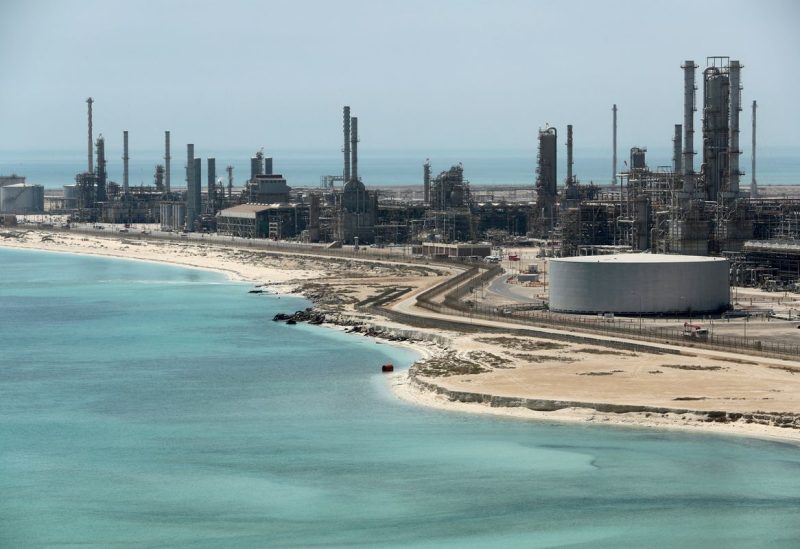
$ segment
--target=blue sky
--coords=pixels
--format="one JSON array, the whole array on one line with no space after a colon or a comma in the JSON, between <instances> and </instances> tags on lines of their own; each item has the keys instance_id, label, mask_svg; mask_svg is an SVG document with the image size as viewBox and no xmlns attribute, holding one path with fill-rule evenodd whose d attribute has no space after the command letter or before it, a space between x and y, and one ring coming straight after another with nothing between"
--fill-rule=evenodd
<instances>
[{"instance_id":1,"label":"blue sky","mask_svg":"<svg viewBox=\"0 0 800 549\"><path fill-rule=\"evenodd\" d=\"M341 106L348 103L359 118L362 149L439 150L475 150L534 149L537 129L549 123L564 132L567 123L574 124L576 150L610 150L611 104L619 104L620 150L637 145L669 150L673 124L682 122L682 61L691 58L703 67L706 56L725 55L741 59L743 91L742 142L749 145L750 102L759 100L759 146L800 149L800 113L795 102L800 83L799 2L785 1L475 1L470 0L225 2L143 1L3 1L0 5L0 121L0 152L27 149L84 150L86 98L95 98L95 131L120 142L123 128L130 130L132 146L148 150L160 149L165 128L171 130L175 148L192 141L204 149L339 149Z\"/></svg>"}]
</instances>

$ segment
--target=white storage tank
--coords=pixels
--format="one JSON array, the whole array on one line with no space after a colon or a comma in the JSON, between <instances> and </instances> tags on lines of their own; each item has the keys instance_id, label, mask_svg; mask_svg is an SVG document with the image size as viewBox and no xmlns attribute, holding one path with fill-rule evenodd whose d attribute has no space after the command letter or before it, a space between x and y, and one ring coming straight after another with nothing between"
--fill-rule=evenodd
<instances>
[{"instance_id":1,"label":"white storage tank","mask_svg":"<svg viewBox=\"0 0 800 549\"><path fill-rule=\"evenodd\" d=\"M653 314L698 313L718 312L728 308L730 303L729 262L726 258L659 254L616 254L610 255L572 257L550 260L549 276L550 282L549 290L550 310L558 312L583 313Z\"/></svg>"},{"instance_id":2,"label":"white storage tank","mask_svg":"<svg viewBox=\"0 0 800 549\"><path fill-rule=\"evenodd\" d=\"M34 213L42 213L44 210L44 188L40 185L13 184L0 187L0 213L15 213L19 214Z\"/></svg>"}]
</instances>

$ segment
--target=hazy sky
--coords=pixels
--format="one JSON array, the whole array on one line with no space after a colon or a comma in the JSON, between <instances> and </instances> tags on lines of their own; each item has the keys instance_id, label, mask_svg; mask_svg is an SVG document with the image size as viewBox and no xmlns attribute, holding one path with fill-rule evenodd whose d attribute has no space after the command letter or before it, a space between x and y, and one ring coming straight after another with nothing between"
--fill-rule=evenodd
<instances>
[{"instance_id":1,"label":"hazy sky","mask_svg":"<svg viewBox=\"0 0 800 549\"><path fill-rule=\"evenodd\" d=\"M548 123L564 131L568 122L575 126L576 154L582 150L611 150L611 104L619 104L620 150L636 145L669 149L674 124L682 122L682 60L693 59L699 64L698 83L707 56L723 55L741 59L743 91L742 142L749 148L750 103L758 99L759 145L800 148L800 112L796 103L800 82L800 1L480 1L458 0L394 1L121 1L103 0L58 1L2 0L0 4L0 154L27 149L83 149L86 137L85 98L95 97L95 131L116 142L128 128L132 147L153 151L161 147L164 129L171 129L175 148L192 141L201 149L340 149L342 105L349 104L358 117L362 150L526 149L535 147L536 130Z\"/></svg>"}]
</instances>

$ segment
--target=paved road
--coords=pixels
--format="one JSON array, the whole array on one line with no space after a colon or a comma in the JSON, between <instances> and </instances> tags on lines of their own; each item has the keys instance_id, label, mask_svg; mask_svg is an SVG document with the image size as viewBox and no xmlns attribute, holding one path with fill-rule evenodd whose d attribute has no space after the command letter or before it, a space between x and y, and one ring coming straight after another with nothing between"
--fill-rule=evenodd
<instances>
[{"instance_id":1,"label":"paved road","mask_svg":"<svg viewBox=\"0 0 800 549\"><path fill-rule=\"evenodd\" d=\"M489 283L487 287L488 296L488 301L492 302L507 303L542 303L536 296L543 289L537 288L524 287L516 284L508 284L506 281L510 275L506 272Z\"/></svg>"}]
</instances>

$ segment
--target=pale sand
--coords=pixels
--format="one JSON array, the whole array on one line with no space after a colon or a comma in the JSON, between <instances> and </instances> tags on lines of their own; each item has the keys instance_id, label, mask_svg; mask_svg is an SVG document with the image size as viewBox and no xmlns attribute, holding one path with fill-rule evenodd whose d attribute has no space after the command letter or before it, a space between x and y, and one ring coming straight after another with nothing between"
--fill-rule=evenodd
<instances>
[{"instance_id":1,"label":"pale sand","mask_svg":"<svg viewBox=\"0 0 800 549\"><path fill-rule=\"evenodd\" d=\"M700 416L688 414L605 413L589 408L570 407L554 411L536 411L521 407L494 407L487 404L454 401L445 396L420 387L410 380L408 371L401 371L390 376L391 387L397 398L416 406L423 406L453 413L479 414L505 418L560 424L603 425L611 427L692 432L704 434L748 437L800 445L800 432L788 430L760 424L707 422Z\"/></svg>"},{"instance_id":2,"label":"pale sand","mask_svg":"<svg viewBox=\"0 0 800 549\"><path fill-rule=\"evenodd\" d=\"M800 411L800 363L686 348L683 354L635 352L595 345L516 336L462 334L454 337L446 360L421 361L414 366L414 377L404 373L394 376L393 387L400 399L436 408L530 419L580 423L600 423L619 426L664 428L732 434L800 443L800 429L761 424L767 414L790 416ZM507 400L522 399L584 403L585 407L571 406L552 411L535 411L526 408L457 401L450 395L488 395ZM593 406L601 408L606 404L689 411L680 413L638 412L617 413L596 411ZM742 419L723 423L707 421L707 412L743 413ZM449 394L435 394L429 387L436 387ZM748 424L747 415L756 416Z\"/></svg>"},{"instance_id":3,"label":"pale sand","mask_svg":"<svg viewBox=\"0 0 800 549\"><path fill-rule=\"evenodd\" d=\"M435 330L451 340L439 345L418 341L399 343L413 348L424 359L447 356L446 362L470 361L488 370L482 373L426 377L420 374L419 379L450 391L471 392L501 396L595 403L631 404L708 411L797 413L800 409L800 364L686 349L684 355L632 353L592 345L554 342L565 347L536 350L513 349L505 342L487 340L499 335L471 335ZM412 295L444 279L440 276L421 276L416 272L404 272L402 268L373 261L362 264L328 258L273 253L216 244L138 240L117 236L103 237L57 232L16 230L0 232L26 233L19 238L0 238L1 246L67 252L162 262L227 273L232 279L268 285L270 291L283 292L297 289L344 297L322 306L322 310L350 321L398 330L409 328L353 309L354 302L400 284L414 288ZM412 384L404 373L392 377L392 388L402 398L418 405L530 419L705 431L800 441L800 430L740 422L708 423L691 414L602 413L586 408L569 408L548 412L456 402ZM407 313L430 317L455 318L424 311L409 304L414 300L407 298L394 306ZM778 369L769 366L799 368L796 372ZM530 339L535 342L555 343L549 339ZM674 368L688 365L691 369Z\"/></svg>"}]
</instances>

